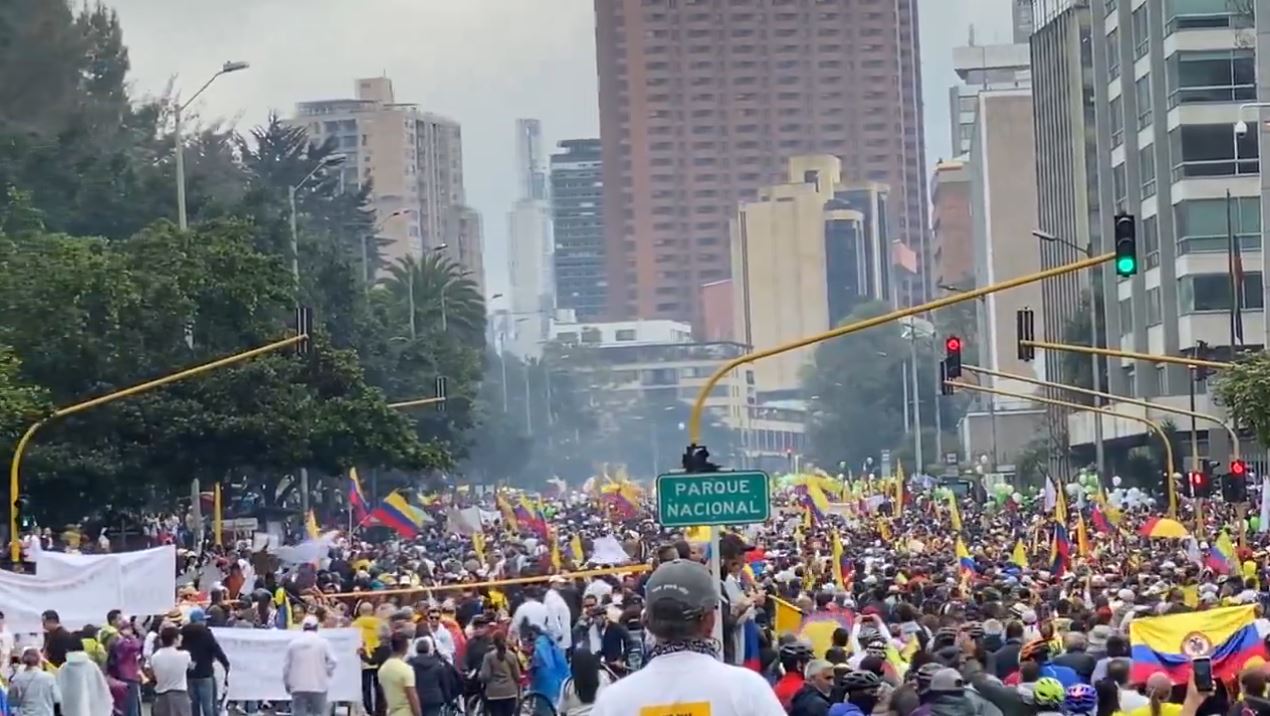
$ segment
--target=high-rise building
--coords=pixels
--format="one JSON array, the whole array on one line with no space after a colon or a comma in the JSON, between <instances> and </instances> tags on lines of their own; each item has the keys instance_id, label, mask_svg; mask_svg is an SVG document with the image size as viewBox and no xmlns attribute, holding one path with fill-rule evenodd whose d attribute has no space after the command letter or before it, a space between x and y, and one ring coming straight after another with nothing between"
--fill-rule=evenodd
<instances>
[{"instance_id":1,"label":"high-rise building","mask_svg":"<svg viewBox=\"0 0 1270 716\"><path fill-rule=\"evenodd\" d=\"M397 103L389 77L359 79L355 83L355 98L299 102L291 123L306 129L312 142L320 143L330 139L344 158L339 177L348 190L373 181L372 200L377 220L377 234L386 241L383 259L388 263L409 256L419 257L427 250L439 250L463 266L478 282L483 282L479 229L472 235L473 221L479 228L479 216L465 204L461 132L458 123L442 116L422 111L414 104Z\"/></svg>"},{"instance_id":2,"label":"high-rise building","mask_svg":"<svg viewBox=\"0 0 1270 716\"><path fill-rule=\"evenodd\" d=\"M1259 140L1262 130L1234 132L1241 104L1257 100L1257 39L1252 20L1252 3L1215 0L1122 2L1094 0L1090 6L1093 98L1097 128L1098 225L1090 233L1095 254L1111 250L1117 214L1131 214L1136 221L1139 272L1122 279L1108 267L1101 270L1100 287L1105 298L1104 322L1108 346L1146 353L1178 355L1194 351L1199 340L1208 343L1217 359L1229 355L1232 345L1258 346L1265 333ZM1111 392L1182 406L1188 404L1191 378L1186 368L1112 359L1107 368ZM1090 444L1094 417L1083 412L1069 420L1072 445ZM1225 439L1219 429L1199 438L1202 457L1226 458ZM1104 438L1147 440L1144 428L1128 429L1103 418ZM1200 384L1196 410L1220 413ZM1242 280L1232 302L1232 259L1243 263ZM1052 0L1055 16L1065 9Z\"/></svg>"},{"instance_id":3,"label":"high-rise building","mask_svg":"<svg viewBox=\"0 0 1270 716\"><path fill-rule=\"evenodd\" d=\"M1025 39L1022 44L996 45L972 45L953 48L953 68L962 82L949 88L952 125L952 146L957 157L969 152L971 136L975 127L976 98L979 92L990 89L1010 89L1030 86L1029 49Z\"/></svg>"},{"instance_id":4,"label":"high-rise building","mask_svg":"<svg viewBox=\"0 0 1270 716\"><path fill-rule=\"evenodd\" d=\"M971 193L970 175L964 161L953 160L937 163L931 182L933 262L933 283L937 287L949 286L964 290L971 288L974 281L974 240L970 209Z\"/></svg>"},{"instance_id":5,"label":"high-rise building","mask_svg":"<svg viewBox=\"0 0 1270 716\"><path fill-rule=\"evenodd\" d=\"M1033 117L1037 179L1037 233L1040 248L1042 268L1050 268L1084 258L1084 247L1097 245L1099 201L1095 85L1093 50L1093 20L1088 3L1072 3L1043 9L1031 40L1033 96ZM1069 326L1089 322L1081 313L1094 310L1088 303L1094 272L1085 272L1054 277L1041 283L1042 308L1035 327L1038 336L1047 342L1070 341ZM1071 468L1068 456L1068 408L1049 406L1046 428L1050 444L1050 468L1053 474L1067 474ZM1060 382L1073 378L1070 368L1078 358L1053 351L1041 352L1048 379ZM1067 391L1045 389L1049 397L1084 403ZM1100 373L1091 387L1105 388Z\"/></svg>"},{"instance_id":6,"label":"high-rise building","mask_svg":"<svg viewBox=\"0 0 1270 716\"><path fill-rule=\"evenodd\" d=\"M1033 156L1032 99L1029 89L985 90L977 95L976 124L967 165L971 178L975 284L982 287L1039 271L1040 249L1032 235L1036 218L1036 168ZM994 467L1011 465L1041 426L1045 414L1028 399L985 394L978 403L985 408L968 413L962 423L962 437L966 455L991 455ZM1040 288L1034 284L988 295L978 301L976 339L979 365L996 371L1027 376L1036 375L1034 365L1019 360L1016 347L1015 316L1022 307L1041 313ZM1035 386L1021 381L983 375L982 384L1028 396L1036 392Z\"/></svg>"},{"instance_id":7,"label":"high-rise building","mask_svg":"<svg viewBox=\"0 0 1270 716\"><path fill-rule=\"evenodd\" d=\"M604 177L609 313L617 317L670 318L701 323L700 286L729 277L728 222L737 202L754 199L759 188L784 181L788 157L825 153L840 158L845 180L880 182L892 187L887 222L896 237L918 251L924 272L928 265L916 0L595 0L596 35Z\"/></svg>"},{"instance_id":8,"label":"high-rise building","mask_svg":"<svg viewBox=\"0 0 1270 716\"><path fill-rule=\"evenodd\" d=\"M559 142L561 151L550 157L550 180L555 248L554 259L557 304L559 308L573 309L580 321L593 321L605 315L607 278L605 272L605 248L603 230L603 183L600 139L576 139Z\"/></svg>"},{"instance_id":9,"label":"high-rise building","mask_svg":"<svg viewBox=\"0 0 1270 716\"><path fill-rule=\"evenodd\" d=\"M516 124L516 169L520 194L509 215L509 242L508 261L510 284L510 308L514 321L508 345L508 350L525 357L541 356L543 343L549 338L549 326L555 312L554 246L551 203L548 199L548 182L547 165L539 121L535 119L517 119Z\"/></svg>"},{"instance_id":10,"label":"high-rise building","mask_svg":"<svg viewBox=\"0 0 1270 716\"><path fill-rule=\"evenodd\" d=\"M842 322L858 305L871 300L893 301L891 243L886 233L887 188L882 184L844 185L841 179L841 160L831 155L806 155L789 159L786 182L760 189L757 200L742 203L733 224L731 245L734 334L739 342L753 346L776 345L826 330ZM793 352L754 364L757 387L768 394L796 397L801 384L801 369L809 354Z\"/></svg>"}]
</instances>

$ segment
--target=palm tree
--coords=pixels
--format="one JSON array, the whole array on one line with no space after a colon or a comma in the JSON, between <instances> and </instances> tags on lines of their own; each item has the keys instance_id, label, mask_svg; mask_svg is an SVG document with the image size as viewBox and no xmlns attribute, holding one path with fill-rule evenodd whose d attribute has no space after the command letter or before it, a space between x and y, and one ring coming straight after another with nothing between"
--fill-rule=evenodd
<instances>
[{"instance_id":1,"label":"palm tree","mask_svg":"<svg viewBox=\"0 0 1270 716\"><path fill-rule=\"evenodd\" d=\"M381 281L374 295L387 320L403 337L416 338L421 334L435 331L458 338L463 343L475 346L484 344L485 318L484 301L476 284L459 264L434 252L419 259L407 255L388 268L388 276Z\"/></svg>"}]
</instances>

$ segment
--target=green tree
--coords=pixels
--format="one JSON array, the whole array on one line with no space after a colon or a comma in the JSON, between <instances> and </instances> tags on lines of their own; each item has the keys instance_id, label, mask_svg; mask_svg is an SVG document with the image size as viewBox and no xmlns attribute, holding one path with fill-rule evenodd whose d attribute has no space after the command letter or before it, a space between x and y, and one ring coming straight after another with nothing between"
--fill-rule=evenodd
<instances>
[{"instance_id":1,"label":"green tree","mask_svg":"<svg viewBox=\"0 0 1270 716\"><path fill-rule=\"evenodd\" d=\"M454 336L469 347L484 345L485 317L484 301L476 283L468 276L463 268L446 257L434 252L418 260L409 255L388 267L388 274L372 297L383 307L389 328L401 335L416 335L431 331Z\"/></svg>"}]
</instances>

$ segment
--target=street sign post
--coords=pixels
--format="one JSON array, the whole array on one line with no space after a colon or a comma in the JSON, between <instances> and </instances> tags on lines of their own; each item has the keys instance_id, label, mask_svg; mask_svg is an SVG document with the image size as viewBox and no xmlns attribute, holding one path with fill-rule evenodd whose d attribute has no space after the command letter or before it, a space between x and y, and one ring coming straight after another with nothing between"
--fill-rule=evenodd
<instances>
[{"instance_id":1,"label":"street sign post","mask_svg":"<svg viewBox=\"0 0 1270 716\"><path fill-rule=\"evenodd\" d=\"M670 473L659 475L656 484L659 523L667 527L717 526L761 523L769 519L771 511L769 477L762 471L687 473Z\"/></svg>"},{"instance_id":2,"label":"street sign post","mask_svg":"<svg viewBox=\"0 0 1270 716\"><path fill-rule=\"evenodd\" d=\"M685 527L710 526L709 568L716 581L722 580L719 526L761 523L771 516L770 477L762 471L746 471L738 472L719 471L700 473L669 473L658 475L656 483L658 519L664 527ZM715 611L713 638L721 643L723 621L720 604ZM721 651L717 657L723 659Z\"/></svg>"}]
</instances>

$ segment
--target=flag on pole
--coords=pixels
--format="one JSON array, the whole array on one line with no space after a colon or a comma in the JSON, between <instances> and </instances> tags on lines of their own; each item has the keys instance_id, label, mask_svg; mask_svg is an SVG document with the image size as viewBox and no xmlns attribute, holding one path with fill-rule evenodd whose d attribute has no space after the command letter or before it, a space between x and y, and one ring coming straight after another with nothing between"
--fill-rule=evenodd
<instances>
[{"instance_id":1,"label":"flag on pole","mask_svg":"<svg viewBox=\"0 0 1270 716\"><path fill-rule=\"evenodd\" d=\"M485 549L485 536L483 532L479 531L472 534L473 551L475 552L480 562L484 565L486 556Z\"/></svg>"},{"instance_id":2,"label":"flag on pole","mask_svg":"<svg viewBox=\"0 0 1270 716\"><path fill-rule=\"evenodd\" d=\"M352 466L349 470L348 500L353 517L353 522L359 525L366 521L369 511L368 502L362 489L356 468Z\"/></svg>"},{"instance_id":3,"label":"flag on pole","mask_svg":"<svg viewBox=\"0 0 1270 716\"><path fill-rule=\"evenodd\" d=\"M897 460L895 478L896 482L895 489L895 501L896 505L895 514L898 515L903 511L905 500L905 477L902 462Z\"/></svg>"},{"instance_id":4,"label":"flag on pole","mask_svg":"<svg viewBox=\"0 0 1270 716\"><path fill-rule=\"evenodd\" d=\"M421 510L410 505L399 491L393 491L370 515L370 519L392 529L404 537L412 538L418 534L426 520L426 516Z\"/></svg>"},{"instance_id":5,"label":"flag on pole","mask_svg":"<svg viewBox=\"0 0 1270 716\"><path fill-rule=\"evenodd\" d=\"M832 534L832 572L835 584L841 590L845 590L845 585L842 564L844 551L839 532L835 529Z\"/></svg>"},{"instance_id":6,"label":"flag on pole","mask_svg":"<svg viewBox=\"0 0 1270 716\"><path fill-rule=\"evenodd\" d=\"M958 561L960 569L964 576L966 573L973 574L977 571L974 560L960 536L956 538L955 551Z\"/></svg>"},{"instance_id":7,"label":"flag on pole","mask_svg":"<svg viewBox=\"0 0 1270 716\"><path fill-rule=\"evenodd\" d=\"M223 521L222 490L221 485L218 481L214 486L213 527L215 546L223 546Z\"/></svg>"},{"instance_id":8,"label":"flag on pole","mask_svg":"<svg viewBox=\"0 0 1270 716\"><path fill-rule=\"evenodd\" d=\"M962 521L956 497L952 490L948 490L947 497L950 521L953 531L959 533L962 531Z\"/></svg>"},{"instance_id":9,"label":"flag on pole","mask_svg":"<svg viewBox=\"0 0 1270 716\"><path fill-rule=\"evenodd\" d=\"M583 545L580 535L576 533L571 537L570 546L571 556L575 566L581 566L585 561Z\"/></svg>"},{"instance_id":10,"label":"flag on pole","mask_svg":"<svg viewBox=\"0 0 1270 716\"><path fill-rule=\"evenodd\" d=\"M319 528L316 520L314 511L311 508L307 513L305 523L306 533L309 539L317 539L319 536Z\"/></svg>"},{"instance_id":11,"label":"flag on pole","mask_svg":"<svg viewBox=\"0 0 1270 716\"><path fill-rule=\"evenodd\" d=\"M1078 510L1076 527L1077 537L1077 546L1078 554L1083 557L1088 557L1093 553L1087 536L1085 523L1082 515Z\"/></svg>"}]
</instances>

